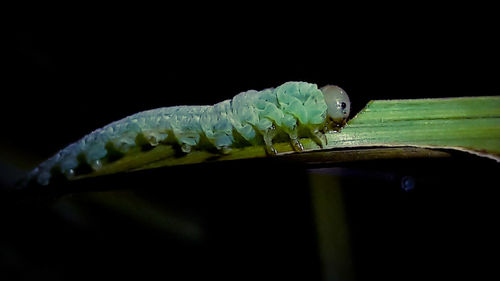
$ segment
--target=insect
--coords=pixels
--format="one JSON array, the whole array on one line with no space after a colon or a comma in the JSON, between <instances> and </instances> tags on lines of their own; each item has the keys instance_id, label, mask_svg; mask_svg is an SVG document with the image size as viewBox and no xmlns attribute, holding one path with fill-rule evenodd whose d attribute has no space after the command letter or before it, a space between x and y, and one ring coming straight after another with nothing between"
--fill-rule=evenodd
<instances>
[{"instance_id":1,"label":"insect","mask_svg":"<svg viewBox=\"0 0 500 281\"><path fill-rule=\"evenodd\" d=\"M55 172L61 173L68 178L75 176L83 165L94 170L99 170L105 163L119 158L135 147L152 147L162 144L170 144L176 146L183 153L189 153L194 149L215 149L221 153L229 153L233 147L264 144L267 153L271 155L278 153L273 146L273 140L288 138L295 151L302 151L303 147L299 140L300 137L309 137L322 147L326 144L326 132L334 130L338 131L345 123L350 111L350 100L346 93L338 86L326 86L320 89L314 84L303 82L287 82L279 86L259 91L251 90L237 94L232 98L210 106L177 106L161 108L140 112L109 124L92 132L79 140L63 149L30 172L28 176L29 180L35 179L40 185L47 185Z\"/></svg>"}]
</instances>

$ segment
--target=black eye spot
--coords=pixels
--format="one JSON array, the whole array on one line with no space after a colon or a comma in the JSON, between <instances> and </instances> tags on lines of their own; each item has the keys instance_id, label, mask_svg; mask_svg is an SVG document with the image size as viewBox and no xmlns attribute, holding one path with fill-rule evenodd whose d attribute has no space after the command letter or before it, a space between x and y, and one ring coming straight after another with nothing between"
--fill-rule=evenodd
<instances>
[{"instance_id":1,"label":"black eye spot","mask_svg":"<svg viewBox=\"0 0 500 281\"><path fill-rule=\"evenodd\" d=\"M343 102L341 104L342 109L345 109L347 105L345 104L347 103Z\"/></svg>"}]
</instances>

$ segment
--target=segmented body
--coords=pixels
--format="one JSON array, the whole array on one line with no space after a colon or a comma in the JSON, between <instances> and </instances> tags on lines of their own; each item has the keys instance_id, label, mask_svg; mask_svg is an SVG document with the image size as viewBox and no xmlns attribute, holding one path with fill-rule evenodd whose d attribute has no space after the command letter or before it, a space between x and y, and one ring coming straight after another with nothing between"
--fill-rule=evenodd
<instances>
[{"instance_id":1,"label":"segmented body","mask_svg":"<svg viewBox=\"0 0 500 281\"><path fill-rule=\"evenodd\" d=\"M287 134L294 145L300 150L301 146L298 140L304 130L314 135L323 130L327 117L327 104L323 95L316 85L304 82L288 82L278 87L259 91L252 90L241 93L228 100L223 101L212 106L178 106L154 109L132 115L96 130L60 151L55 155L42 163L30 173L29 178L35 178L39 184L46 185L55 171L59 172L69 177L73 176L77 167L84 164L95 170L101 168L102 160L114 153L125 154L132 148L145 143L152 146L162 143L174 143L187 154L194 148L211 146L225 153L237 144L252 145L263 141L271 154L276 152L272 146L272 140L279 131Z\"/></svg>"}]
</instances>

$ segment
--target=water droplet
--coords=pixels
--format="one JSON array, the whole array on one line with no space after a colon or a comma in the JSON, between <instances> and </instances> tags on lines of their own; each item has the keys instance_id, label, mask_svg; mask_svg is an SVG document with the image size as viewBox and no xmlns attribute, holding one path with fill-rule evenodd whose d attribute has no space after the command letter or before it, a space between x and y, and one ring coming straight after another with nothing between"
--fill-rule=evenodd
<instances>
[{"instance_id":1,"label":"water droplet","mask_svg":"<svg viewBox=\"0 0 500 281\"><path fill-rule=\"evenodd\" d=\"M413 177L409 176L403 176L401 179L401 187L403 190L408 192L409 191L413 190L415 186L415 180Z\"/></svg>"}]
</instances>

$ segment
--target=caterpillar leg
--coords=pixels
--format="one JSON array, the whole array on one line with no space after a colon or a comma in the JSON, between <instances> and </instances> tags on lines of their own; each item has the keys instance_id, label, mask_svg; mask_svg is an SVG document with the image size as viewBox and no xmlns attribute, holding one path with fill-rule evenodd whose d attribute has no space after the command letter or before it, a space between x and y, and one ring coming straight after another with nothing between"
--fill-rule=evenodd
<instances>
[{"instance_id":1,"label":"caterpillar leg","mask_svg":"<svg viewBox=\"0 0 500 281\"><path fill-rule=\"evenodd\" d=\"M275 155L278 153L276 149L274 147L272 141L274 137L275 137L277 133L275 125L273 124L271 127L262 132L263 138L265 144L266 152L270 155Z\"/></svg>"},{"instance_id":2,"label":"caterpillar leg","mask_svg":"<svg viewBox=\"0 0 500 281\"><path fill-rule=\"evenodd\" d=\"M178 133L176 134L178 145L179 143L182 152L185 153L190 153L192 150L192 148L198 145L200 139L200 135L196 132L189 132L185 133Z\"/></svg>"},{"instance_id":3,"label":"caterpillar leg","mask_svg":"<svg viewBox=\"0 0 500 281\"><path fill-rule=\"evenodd\" d=\"M327 139L325 134L317 128L311 131L311 137L314 142L319 146L322 148L324 148L327 144Z\"/></svg>"},{"instance_id":4,"label":"caterpillar leg","mask_svg":"<svg viewBox=\"0 0 500 281\"><path fill-rule=\"evenodd\" d=\"M291 144L294 150L299 152L304 150L304 148L302 144L299 140L298 135L298 130L296 129L289 133L290 141Z\"/></svg>"},{"instance_id":5,"label":"caterpillar leg","mask_svg":"<svg viewBox=\"0 0 500 281\"><path fill-rule=\"evenodd\" d=\"M144 131L143 134L145 138L145 139L149 145L153 146L153 147L158 145L162 142L168 137L168 133L164 133L155 131Z\"/></svg>"},{"instance_id":6,"label":"caterpillar leg","mask_svg":"<svg viewBox=\"0 0 500 281\"><path fill-rule=\"evenodd\" d=\"M229 154L232 150L231 146L234 142L234 138L230 135L225 133L217 133L213 138L208 140L216 147L216 149L222 154Z\"/></svg>"},{"instance_id":7,"label":"caterpillar leg","mask_svg":"<svg viewBox=\"0 0 500 281\"><path fill-rule=\"evenodd\" d=\"M299 138L294 138L296 139L291 139L291 144L293 148L295 151L299 151L299 152L304 150L304 148L302 144L298 139Z\"/></svg>"},{"instance_id":8,"label":"caterpillar leg","mask_svg":"<svg viewBox=\"0 0 500 281\"><path fill-rule=\"evenodd\" d=\"M187 144L188 143L183 143L181 146L181 148L182 152L186 153L190 153L192 149L191 145Z\"/></svg>"},{"instance_id":9,"label":"caterpillar leg","mask_svg":"<svg viewBox=\"0 0 500 281\"><path fill-rule=\"evenodd\" d=\"M96 171L100 170L102 168L103 164L101 160L100 159L96 159L96 160L91 161L90 165L93 170Z\"/></svg>"},{"instance_id":10,"label":"caterpillar leg","mask_svg":"<svg viewBox=\"0 0 500 281\"><path fill-rule=\"evenodd\" d=\"M226 155L230 154L232 150L232 148L228 146L223 146L217 149L219 150L221 154Z\"/></svg>"}]
</instances>

